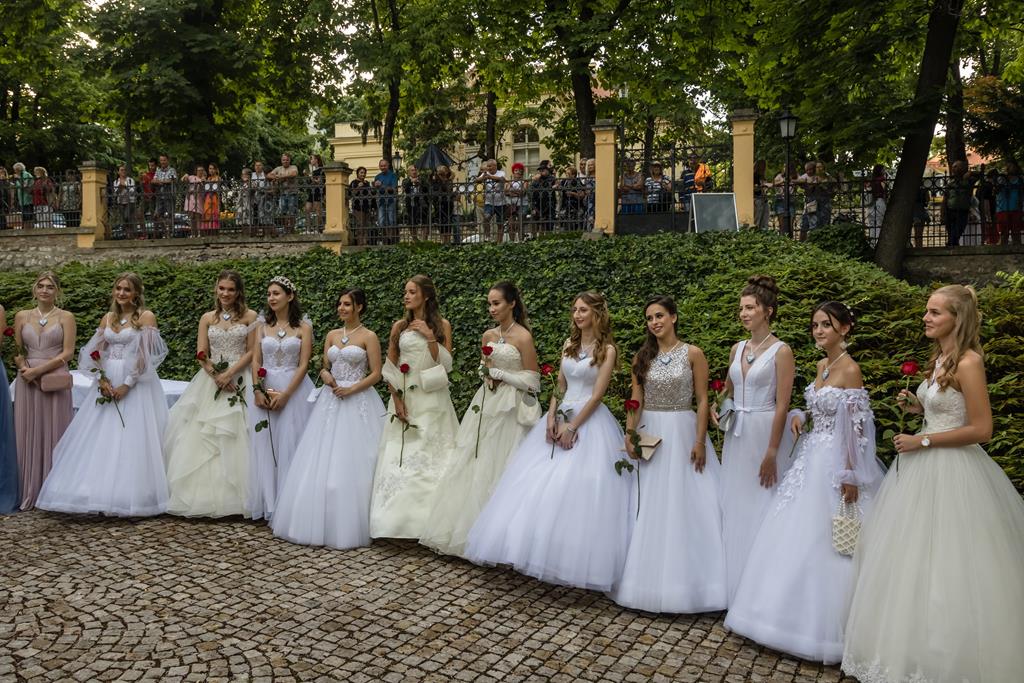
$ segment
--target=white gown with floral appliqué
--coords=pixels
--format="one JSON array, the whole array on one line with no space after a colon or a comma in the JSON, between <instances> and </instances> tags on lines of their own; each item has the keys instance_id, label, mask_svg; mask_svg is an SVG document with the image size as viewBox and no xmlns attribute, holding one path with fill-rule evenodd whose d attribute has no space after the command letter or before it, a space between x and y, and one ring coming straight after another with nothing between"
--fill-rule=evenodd
<instances>
[{"instance_id":1,"label":"white gown with floral appliqu\u00e9","mask_svg":"<svg viewBox=\"0 0 1024 683\"><path fill-rule=\"evenodd\" d=\"M452 367L451 354L441 345L437 345L438 359L434 359L430 353L428 341L419 333L405 330L399 336L399 364L386 362L383 371L384 379L397 389L404 388L404 399L410 427L403 432L403 422L389 417L395 414L394 401L390 401L380 445L374 480L370 520L371 535L376 538L419 538L423 534L435 490L454 458L458 421L447 386L433 391L425 391L421 372L440 364L449 373ZM398 370L404 364L409 364L409 372L403 375Z\"/></svg>"},{"instance_id":2,"label":"white gown with floral appliqu\u00e9","mask_svg":"<svg viewBox=\"0 0 1024 683\"><path fill-rule=\"evenodd\" d=\"M801 438L794 462L778 487L773 503L761 525L724 624L726 628L767 646L808 660L835 663L841 660L848 597L852 579L852 559L837 552L832 545L832 519L838 507L843 483L856 484L859 489L858 505L867 513L885 471L875 456L873 419L867 390L830 387L815 388L812 383L804 393L813 420L812 431Z\"/></svg>"},{"instance_id":3,"label":"white gown with floral appliqu\u00e9","mask_svg":"<svg viewBox=\"0 0 1024 683\"><path fill-rule=\"evenodd\" d=\"M999 683L1024 680L1024 502L1003 471L977 443L959 447L930 447L903 454L885 477L872 512L864 522L854 560L855 581L841 668L864 683ZM956 429L968 423L964 395L951 386L942 390L937 383L925 382L916 390L926 418L921 433L937 433Z\"/></svg>"},{"instance_id":4,"label":"white gown with floral appliqu\u00e9","mask_svg":"<svg viewBox=\"0 0 1024 683\"><path fill-rule=\"evenodd\" d=\"M286 479L278 496L276 510L271 525L275 535L300 544L347 548L370 545L369 514L374 470L385 411L382 401L372 386L342 398L335 396L328 385L318 390L315 406L296 450ZM359 346L333 346L326 351L337 386L347 387L358 383L368 374L367 351Z\"/></svg>"},{"instance_id":5,"label":"white gown with floral appliqu\u00e9","mask_svg":"<svg viewBox=\"0 0 1024 683\"><path fill-rule=\"evenodd\" d=\"M247 367L236 379L244 388L245 401L235 401L232 406L233 392L223 391L218 395L218 388L212 377L203 369L199 370L171 410L164 440L170 496L168 512L174 515L216 517L244 514L248 489L250 438L247 411L254 401ZM212 326L208 328L209 360L214 363L225 362L233 366L245 353L249 326L239 323L226 328Z\"/></svg>"},{"instance_id":6,"label":"white gown with floral appliqu\u00e9","mask_svg":"<svg viewBox=\"0 0 1024 683\"><path fill-rule=\"evenodd\" d=\"M87 373L100 366L114 388L126 383L132 387L120 402L99 404L92 398L84 402L55 448L52 468L41 489L36 506L45 510L79 513L97 513L127 517L156 515L165 511L168 499L168 486L164 468L162 443L168 412L157 369L167 354L167 348L155 327L146 326L139 329L127 327L116 332L109 327L100 328L80 352L79 369ZM93 395L98 398L98 375L94 373ZM100 351L101 359L98 363L91 358L92 351Z\"/></svg>"}]
</instances>

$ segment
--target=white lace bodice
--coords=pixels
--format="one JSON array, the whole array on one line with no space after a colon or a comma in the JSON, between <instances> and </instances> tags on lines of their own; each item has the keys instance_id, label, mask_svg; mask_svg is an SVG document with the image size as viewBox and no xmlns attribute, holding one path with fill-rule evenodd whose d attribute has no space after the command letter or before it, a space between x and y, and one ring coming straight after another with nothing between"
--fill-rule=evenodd
<instances>
[{"instance_id":1,"label":"white lace bodice","mask_svg":"<svg viewBox=\"0 0 1024 683\"><path fill-rule=\"evenodd\" d=\"M667 354L659 354L652 360L644 382L644 410L675 411L692 409L693 397L693 379L692 370L688 357L688 345L683 344Z\"/></svg>"},{"instance_id":2,"label":"white lace bodice","mask_svg":"<svg viewBox=\"0 0 1024 683\"><path fill-rule=\"evenodd\" d=\"M519 371L523 370L521 355L517 347L511 344L495 342L489 342L488 345L492 348L492 352L489 358L491 367L507 371Z\"/></svg>"},{"instance_id":3,"label":"white lace bodice","mask_svg":"<svg viewBox=\"0 0 1024 683\"><path fill-rule=\"evenodd\" d=\"M107 345L107 360L123 360L129 346L133 343L135 335L139 334L139 330L129 326L116 332L112 328L108 327L104 329L103 337Z\"/></svg>"},{"instance_id":4,"label":"white lace bodice","mask_svg":"<svg viewBox=\"0 0 1024 683\"><path fill-rule=\"evenodd\" d=\"M246 341L248 334L248 326L239 323L226 328L214 326L208 327L209 355L210 360L214 362L226 361L230 364L234 364L246 352Z\"/></svg>"},{"instance_id":5,"label":"white lace bodice","mask_svg":"<svg viewBox=\"0 0 1024 683\"><path fill-rule=\"evenodd\" d=\"M297 336L287 336L282 339L272 336L262 336L261 345L263 360L263 365L268 371L279 370L293 370L298 367L302 344L301 339Z\"/></svg>"},{"instance_id":6,"label":"white lace bodice","mask_svg":"<svg viewBox=\"0 0 1024 683\"><path fill-rule=\"evenodd\" d=\"M953 430L961 427L967 424L966 404L963 394L952 386L948 386L945 390L941 390L938 384L930 381L924 381L918 386L916 395L924 410L924 418L921 433L932 433Z\"/></svg>"},{"instance_id":7,"label":"white lace bodice","mask_svg":"<svg viewBox=\"0 0 1024 683\"><path fill-rule=\"evenodd\" d=\"M733 400L737 410L759 412L775 409L777 382L774 359L783 342L777 341L759 356L748 369L745 379L742 372L743 357L750 341L745 341L737 350L729 370L729 375L733 385Z\"/></svg>"},{"instance_id":8,"label":"white lace bodice","mask_svg":"<svg viewBox=\"0 0 1024 683\"><path fill-rule=\"evenodd\" d=\"M368 371L367 351L359 346L348 346L342 347L332 346L327 352L328 359L331 363L331 374L340 386L349 386L356 383L364 378Z\"/></svg>"},{"instance_id":9,"label":"white lace bodice","mask_svg":"<svg viewBox=\"0 0 1024 683\"><path fill-rule=\"evenodd\" d=\"M565 378L567 387L563 402L568 403L576 403L588 401L593 394L593 390L598 374L599 366L592 364L592 359L589 355L583 359L578 359L567 356L562 356L560 368L562 374Z\"/></svg>"}]
</instances>

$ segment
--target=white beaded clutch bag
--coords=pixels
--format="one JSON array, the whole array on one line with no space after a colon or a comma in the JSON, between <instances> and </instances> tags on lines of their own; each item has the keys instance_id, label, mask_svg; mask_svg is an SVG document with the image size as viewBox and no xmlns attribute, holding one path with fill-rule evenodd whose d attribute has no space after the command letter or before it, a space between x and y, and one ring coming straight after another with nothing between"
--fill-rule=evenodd
<instances>
[{"instance_id":1,"label":"white beaded clutch bag","mask_svg":"<svg viewBox=\"0 0 1024 683\"><path fill-rule=\"evenodd\" d=\"M850 556L854 553L857 543L861 526L861 509L856 503L847 503L844 497L840 496L840 503L832 519L832 545L837 552L843 555Z\"/></svg>"}]
</instances>

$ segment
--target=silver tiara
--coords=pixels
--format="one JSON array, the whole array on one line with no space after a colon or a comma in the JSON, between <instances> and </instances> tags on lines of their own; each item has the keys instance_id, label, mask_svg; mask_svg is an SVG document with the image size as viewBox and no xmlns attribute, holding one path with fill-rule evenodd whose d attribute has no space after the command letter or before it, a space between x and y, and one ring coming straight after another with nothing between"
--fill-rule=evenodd
<instances>
[{"instance_id":1,"label":"silver tiara","mask_svg":"<svg viewBox=\"0 0 1024 683\"><path fill-rule=\"evenodd\" d=\"M293 293L297 293L297 288L288 278L284 276L279 275L274 277L270 280L270 284L278 284L283 286L291 292Z\"/></svg>"}]
</instances>

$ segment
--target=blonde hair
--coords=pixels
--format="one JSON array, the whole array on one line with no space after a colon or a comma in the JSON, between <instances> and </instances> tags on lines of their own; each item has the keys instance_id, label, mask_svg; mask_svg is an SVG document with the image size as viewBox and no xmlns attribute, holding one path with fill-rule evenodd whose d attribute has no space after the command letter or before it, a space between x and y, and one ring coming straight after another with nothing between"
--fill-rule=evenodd
<instances>
[{"instance_id":1,"label":"blonde hair","mask_svg":"<svg viewBox=\"0 0 1024 683\"><path fill-rule=\"evenodd\" d=\"M945 299L948 311L953 314L955 321L952 332L953 342L952 351L946 356L938 369L940 375L937 381L941 391L950 385L958 389L959 385L955 378L955 373L959 362L968 350L973 350L984 358L984 354L980 341L980 330L981 318L976 291L971 286L955 285L948 285L934 291L932 295L941 295ZM937 362L942 353L938 339L933 344L932 353L925 374L931 377L936 370Z\"/></svg>"},{"instance_id":2,"label":"blonde hair","mask_svg":"<svg viewBox=\"0 0 1024 683\"><path fill-rule=\"evenodd\" d=\"M49 279L54 285L56 289L54 304L57 305L62 301L63 295L61 284L57 275L52 271L44 271L39 273L33 282L32 289L32 296L34 301L35 295L35 289L41 280Z\"/></svg>"},{"instance_id":3,"label":"blonde hair","mask_svg":"<svg viewBox=\"0 0 1024 683\"><path fill-rule=\"evenodd\" d=\"M607 347L610 345L617 350L612 332L609 313L606 300L601 294L595 291L585 291L576 295L573 299L573 303L581 300L592 310L595 341L591 365L601 366L607 355ZM577 358L581 348L582 332L573 319L571 323L570 333L563 352L566 356Z\"/></svg>"},{"instance_id":4,"label":"blonde hair","mask_svg":"<svg viewBox=\"0 0 1024 683\"><path fill-rule=\"evenodd\" d=\"M137 329L140 327L139 321L141 314L145 311L144 290L143 283L140 276L133 272L126 272L116 276L112 289L110 311L113 315L115 320L119 320L123 314L120 306L113 295L113 291L121 281L128 281L131 285L135 294L134 299L135 309L130 318L130 322L131 326Z\"/></svg>"}]
</instances>

